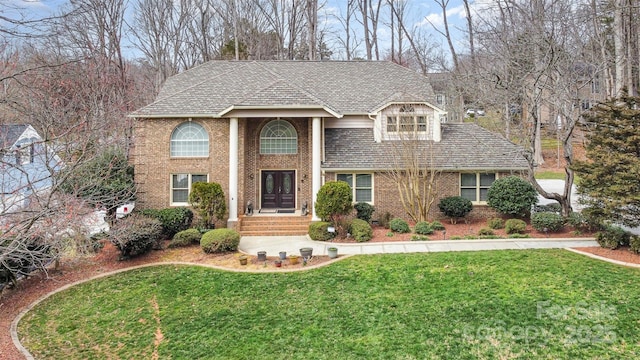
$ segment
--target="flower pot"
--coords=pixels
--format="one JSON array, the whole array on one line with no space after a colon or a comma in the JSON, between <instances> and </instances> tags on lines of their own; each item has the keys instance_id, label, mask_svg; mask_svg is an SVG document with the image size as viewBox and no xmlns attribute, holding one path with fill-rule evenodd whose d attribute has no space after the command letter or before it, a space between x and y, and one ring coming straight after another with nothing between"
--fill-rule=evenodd
<instances>
[{"instance_id":1,"label":"flower pot","mask_svg":"<svg viewBox=\"0 0 640 360\"><path fill-rule=\"evenodd\" d=\"M266 261L266 251L260 251L257 253L258 257L257 260L260 261Z\"/></svg>"},{"instance_id":2,"label":"flower pot","mask_svg":"<svg viewBox=\"0 0 640 360\"><path fill-rule=\"evenodd\" d=\"M289 256L290 264L293 265L298 264L299 260L299 256L297 255L291 255Z\"/></svg>"},{"instance_id":3,"label":"flower pot","mask_svg":"<svg viewBox=\"0 0 640 360\"><path fill-rule=\"evenodd\" d=\"M285 251L281 251L280 253L279 251L279 259L281 260L285 260L286 258L286 253Z\"/></svg>"},{"instance_id":4,"label":"flower pot","mask_svg":"<svg viewBox=\"0 0 640 360\"><path fill-rule=\"evenodd\" d=\"M306 248L300 248L300 256L304 258L308 258L312 257L313 248L309 247L304 247Z\"/></svg>"},{"instance_id":5,"label":"flower pot","mask_svg":"<svg viewBox=\"0 0 640 360\"><path fill-rule=\"evenodd\" d=\"M241 265L247 265L248 261L248 257L244 255L243 255L238 258Z\"/></svg>"},{"instance_id":6,"label":"flower pot","mask_svg":"<svg viewBox=\"0 0 640 360\"><path fill-rule=\"evenodd\" d=\"M280 260L275 260L274 263L276 267L281 267L282 261Z\"/></svg>"},{"instance_id":7,"label":"flower pot","mask_svg":"<svg viewBox=\"0 0 640 360\"><path fill-rule=\"evenodd\" d=\"M332 259L337 258L338 254L338 249L335 247L329 247L327 250L328 257Z\"/></svg>"}]
</instances>

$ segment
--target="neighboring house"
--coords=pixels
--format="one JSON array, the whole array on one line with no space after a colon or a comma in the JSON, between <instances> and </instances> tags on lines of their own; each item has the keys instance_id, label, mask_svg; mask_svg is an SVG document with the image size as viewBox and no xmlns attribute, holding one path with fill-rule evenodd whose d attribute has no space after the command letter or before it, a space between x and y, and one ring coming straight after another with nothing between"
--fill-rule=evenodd
<instances>
[{"instance_id":1,"label":"neighboring house","mask_svg":"<svg viewBox=\"0 0 640 360\"><path fill-rule=\"evenodd\" d=\"M389 62L231 61L211 61L168 79L155 102L129 115L136 118L134 163L136 181L139 187L136 205L142 208L158 208L186 205L191 185L198 181L219 182L224 189L229 206L228 226L235 226L250 200L257 211L298 210L306 204L316 220L313 204L321 184L336 179L348 182L353 189L354 201L371 203L379 216L387 211L397 216L406 217L400 204L396 184L384 173L396 165L394 151L406 133L416 134L425 165L441 170L438 180L439 197L463 195L482 208L488 187L498 176L526 171L528 167L520 147L474 124L466 123L441 123L447 113L436 105L437 99L427 78L411 70Z\"/></svg>"},{"instance_id":2,"label":"neighboring house","mask_svg":"<svg viewBox=\"0 0 640 360\"><path fill-rule=\"evenodd\" d=\"M29 196L49 189L52 183L52 176L60 165L60 159L46 148L42 138L31 125L14 124L12 125L0 125L0 213L4 214L21 208L27 205Z\"/></svg>"}]
</instances>

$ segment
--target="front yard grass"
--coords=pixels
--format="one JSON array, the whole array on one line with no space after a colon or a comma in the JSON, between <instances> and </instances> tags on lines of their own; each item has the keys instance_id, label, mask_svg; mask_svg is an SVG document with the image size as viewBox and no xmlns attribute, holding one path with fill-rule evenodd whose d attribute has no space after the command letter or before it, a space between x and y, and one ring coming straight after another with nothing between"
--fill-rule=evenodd
<instances>
[{"instance_id":1,"label":"front yard grass","mask_svg":"<svg viewBox=\"0 0 640 360\"><path fill-rule=\"evenodd\" d=\"M161 266L139 269L86 283L54 295L27 314L19 324L19 335L25 346L38 358L67 359L139 358L182 359L243 359L266 358L351 359L616 359L640 357L640 270L613 265L561 250L528 250L363 256L353 257L323 268L305 272L256 274L227 272L196 266Z\"/></svg>"}]
</instances>

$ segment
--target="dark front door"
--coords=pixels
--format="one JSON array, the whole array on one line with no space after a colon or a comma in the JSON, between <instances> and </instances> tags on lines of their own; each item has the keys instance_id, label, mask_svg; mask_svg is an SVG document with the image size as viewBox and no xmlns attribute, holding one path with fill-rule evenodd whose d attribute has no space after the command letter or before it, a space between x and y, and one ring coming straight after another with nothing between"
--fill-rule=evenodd
<instances>
[{"instance_id":1,"label":"dark front door","mask_svg":"<svg viewBox=\"0 0 640 360\"><path fill-rule=\"evenodd\" d=\"M263 208L295 208L295 172L292 170L276 171L266 170L262 172L262 199L261 203Z\"/></svg>"}]
</instances>

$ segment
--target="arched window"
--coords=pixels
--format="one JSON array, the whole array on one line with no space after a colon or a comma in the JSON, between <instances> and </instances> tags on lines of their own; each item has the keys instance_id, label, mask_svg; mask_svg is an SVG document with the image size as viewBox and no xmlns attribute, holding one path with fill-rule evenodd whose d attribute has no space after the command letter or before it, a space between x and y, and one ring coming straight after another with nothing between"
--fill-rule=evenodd
<instances>
[{"instance_id":1,"label":"arched window","mask_svg":"<svg viewBox=\"0 0 640 360\"><path fill-rule=\"evenodd\" d=\"M207 157L209 154L209 138L205 129L199 124L192 122L186 122L177 126L172 133L170 143L170 157Z\"/></svg>"},{"instance_id":2,"label":"arched window","mask_svg":"<svg viewBox=\"0 0 640 360\"><path fill-rule=\"evenodd\" d=\"M260 134L260 154L297 154L297 133L295 128L288 122L284 120L273 120L264 126Z\"/></svg>"}]
</instances>

